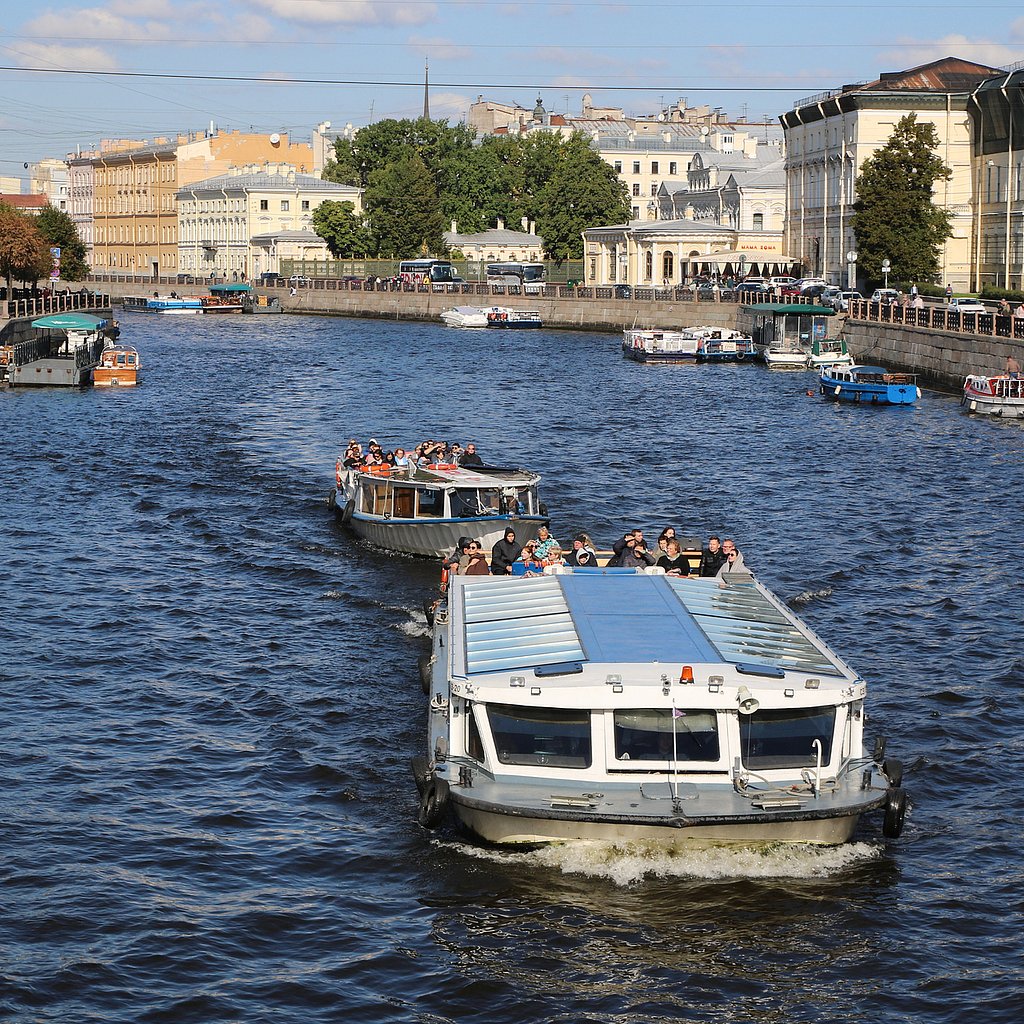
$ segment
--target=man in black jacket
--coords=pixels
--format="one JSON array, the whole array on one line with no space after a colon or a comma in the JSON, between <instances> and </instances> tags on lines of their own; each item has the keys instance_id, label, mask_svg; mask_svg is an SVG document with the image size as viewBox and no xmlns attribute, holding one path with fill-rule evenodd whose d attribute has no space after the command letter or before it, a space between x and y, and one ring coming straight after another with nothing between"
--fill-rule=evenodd
<instances>
[{"instance_id":1,"label":"man in black jacket","mask_svg":"<svg viewBox=\"0 0 1024 1024\"><path fill-rule=\"evenodd\" d=\"M702 577L715 577L726 560L726 555L721 546L720 538L716 534L709 537L707 548L703 550L698 574Z\"/></svg>"},{"instance_id":2,"label":"man in black jacket","mask_svg":"<svg viewBox=\"0 0 1024 1024\"><path fill-rule=\"evenodd\" d=\"M478 466L483 465L483 461L477 453L475 444L469 442L457 462L461 466Z\"/></svg>"}]
</instances>

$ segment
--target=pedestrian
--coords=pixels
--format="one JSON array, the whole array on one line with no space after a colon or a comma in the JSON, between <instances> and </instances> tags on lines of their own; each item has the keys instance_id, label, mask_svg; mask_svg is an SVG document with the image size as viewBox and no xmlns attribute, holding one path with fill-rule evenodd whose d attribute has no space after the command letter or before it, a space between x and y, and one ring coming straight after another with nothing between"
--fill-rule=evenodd
<instances>
[{"instance_id":1,"label":"pedestrian","mask_svg":"<svg viewBox=\"0 0 1024 1024\"><path fill-rule=\"evenodd\" d=\"M947 304L949 304L951 299L953 295L953 290L951 284L947 283L945 293Z\"/></svg>"},{"instance_id":2,"label":"pedestrian","mask_svg":"<svg viewBox=\"0 0 1024 1024\"><path fill-rule=\"evenodd\" d=\"M912 286L910 292L911 299L915 299L918 294L918 289L916 283L912 283Z\"/></svg>"},{"instance_id":3,"label":"pedestrian","mask_svg":"<svg viewBox=\"0 0 1024 1024\"><path fill-rule=\"evenodd\" d=\"M1023 302L1014 310L1013 315L1016 318L1024 318L1024 302Z\"/></svg>"},{"instance_id":4,"label":"pedestrian","mask_svg":"<svg viewBox=\"0 0 1024 1024\"><path fill-rule=\"evenodd\" d=\"M1015 379L1019 378L1021 374L1021 369L1019 364L1012 354L1007 357L1006 364L1005 373L1009 376Z\"/></svg>"}]
</instances>

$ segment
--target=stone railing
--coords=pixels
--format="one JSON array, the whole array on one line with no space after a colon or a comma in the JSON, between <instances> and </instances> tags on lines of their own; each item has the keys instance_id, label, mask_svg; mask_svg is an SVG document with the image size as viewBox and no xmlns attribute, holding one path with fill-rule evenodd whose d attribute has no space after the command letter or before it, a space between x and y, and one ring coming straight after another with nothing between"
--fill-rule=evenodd
<instances>
[{"instance_id":1,"label":"stone railing","mask_svg":"<svg viewBox=\"0 0 1024 1024\"><path fill-rule=\"evenodd\" d=\"M70 311L86 311L110 308L110 296L84 288L79 291L70 291L58 292L48 295L34 295L27 294L9 299L0 299L0 320L18 319L43 316Z\"/></svg>"}]
</instances>

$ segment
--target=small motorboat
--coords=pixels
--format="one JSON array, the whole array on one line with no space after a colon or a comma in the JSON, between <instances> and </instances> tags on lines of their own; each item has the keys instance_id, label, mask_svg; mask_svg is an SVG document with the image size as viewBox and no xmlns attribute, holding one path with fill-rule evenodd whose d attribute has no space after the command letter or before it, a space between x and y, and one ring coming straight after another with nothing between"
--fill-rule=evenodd
<instances>
[{"instance_id":1,"label":"small motorboat","mask_svg":"<svg viewBox=\"0 0 1024 1024\"><path fill-rule=\"evenodd\" d=\"M486 312L487 326L492 328L513 329L526 329L539 328L543 326L541 315L538 311L522 310L505 307L494 307Z\"/></svg>"},{"instance_id":2,"label":"small motorboat","mask_svg":"<svg viewBox=\"0 0 1024 1024\"><path fill-rule=\"evenodd\" d=\"M768 367L772 369L795 370L806 370L808 362L808 354L806 350L791 342L784 341L770 345L763 350L762 356Z\"/></svg>"},{"instance_id":3,"label":"small motorboat","mask_svg":"<svg viewBox=\"0 0 1024 1024\"><path fill-rule=\"evenodd\" d=\"M836 338L834 339L815 339L812 344L810 353L807 360L810 367L816 369L826 366L846 366L853 365L854 360L848 349L845 339Z\"/></svg>"},{"instance_id":4,"label":"small motorboat","mask_svg":"<svg viewBox=\"0 0 1024 1024\"><path fill-rule=\"evenodd\" d=\"M140 383L142 363L138 351L131 345L109 345L100 353L100 361L93 371L93 383L97 386L116 386L125 387L134 386Z\"/></svg>"},{"instance_id":5,"label":"small motorboat","mask_svg":"<svg viewBox=\"0 0 1024 1024\"><path fill-rule=\"evenodd\" d=\"M988 415L1016 418L1024 417L1024 378L1016 375L1002 374L989 377L982 375L968 375L965 380L961 405L971 412Z\"/></svg>"},{"instance_id":6,"label":"small motorboat","mask_svg":"<svg viewBox=\"0 0 1024 1024\"><path fill-rule=\"evenodd\" d=\"M484 328L488 326L488 309L472 306L457 306L441 312L440 317L446 326L457 328Z\"/></svg>"},{"instance_id":7,"label":"small motorboat","mask_svg":"<svg viewBox=\"0 0 1024 1024\"><path fill-rule=\"evenodd\" d=\"M865 745L867 684L781 602L746 572L715 579L666 576L662 570L549 567L542 576L452 576L446 598L433 610L431 653L420 658L420 680L429 696L427 753L412 760L422 826L435 829L451 814L473 835L494 844L531 844L573 841L646 842L677 849L698 845L789 843L835 845L850 841L862 815L881 811L884 835L893 838L902 832L907 805L900 762L885 758L884 739Z\"/></svg>"},{"instance_id":8,"label":"small motorboat","mask_svg":"<svg viewBox=\"0 0 1024 1024\"><path fill-rule=\"evenodd\" d=\"M699 340L697 335L684 330L677 330L654 328L632 328L624 330L622 346L623 356L638 362L655 363L696 362Z\"/></svg>"},{"instance_id":9,"label":"small motorboat","mask_svg":"<svg viewBox=\"0 0 1024 1024\"><path fill-rule=\"evenodd\" d=\"M344 526L376 546L408 554L439 557L452 552L461 536L470 536L480 541L487 553L510 526L515 529L520 544L536 538L539 527L549 522L546 506L537 497L538 475L522 469L484 466L461 467L454 464L411 465L403 466L377 465L348 469L339 461L336 466L336 486L327 499Z\"/></svg>"},{"instance_id":10,"label":"small motorboat","mask_svg":"<svg viewBox=\"0 0 1024 1024\"><path fill-rule=\"evenodd\" d=\"M739 362L753 359L755 352L752 336L730 328L698 327L686 329L684 333L696 335L698 339L696 358L698 362Z\"/></svg>"},{"instance_id":11,"label":"small motorboat","mask_svg":"<svg viewBox=\"0 0 1024 1024\"><path fill-rule=\"evenodd\" d=\"M909 405L915 403L921 394L915 374L889 371L880 366L852 365L848 367L824 367L820 375L820 389L823 396L830 399L855 403L889 405Z\"/></svg>"}]
</instances>

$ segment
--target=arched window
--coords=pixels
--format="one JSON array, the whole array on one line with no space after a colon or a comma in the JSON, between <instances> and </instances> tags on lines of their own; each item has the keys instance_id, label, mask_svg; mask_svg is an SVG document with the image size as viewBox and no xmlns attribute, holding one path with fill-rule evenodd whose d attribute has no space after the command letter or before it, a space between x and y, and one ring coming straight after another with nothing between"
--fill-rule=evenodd
<instances>
[{"instance_id":1,"label":"arched window","mask_svg":"<svg viewBox=\"0 0 1024 1024\"><path fill-rule=\"evenodd\" d=\"M672 281L674 276L674 257L672 252L666 251L663 255L662 277L667 281Z\"/></svg>"},{"instance_id":2,"label":"arched window","mask_svg":"<svg viewBox=\"0 0 1024 1024\"><path fill-rule=\"evenodd\" d=\"M645 255L645 277L649 282L653 276L653 251L648 250Z\"/></svg>"}]
</instances>

